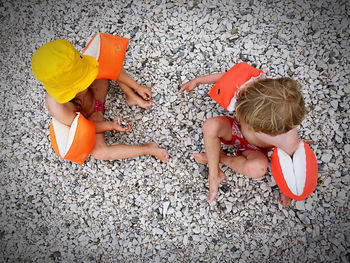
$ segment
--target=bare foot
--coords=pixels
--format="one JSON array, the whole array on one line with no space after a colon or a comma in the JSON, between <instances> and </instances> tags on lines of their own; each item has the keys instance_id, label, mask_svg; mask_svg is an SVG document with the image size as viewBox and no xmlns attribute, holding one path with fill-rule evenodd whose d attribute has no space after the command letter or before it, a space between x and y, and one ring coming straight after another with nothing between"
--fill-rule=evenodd
<instances>
[{"instance_id":1,"label":"bare foot","mask_svg":"<svg viewBox=\"0 0 350 263\"><path fill-rule=\"evenodd\" d=\"M206 153L195 153L191 155L193 156L192 157L195 159L197 163L202 164L206 164L208 163L208 159L207 158Z\"/></svg>"},{"instance_id":2,"label":"bare foot","mask_svg":"<svg viewBox=\"0 0 350 263\"><path fill-rule=\"evenodd\" d=\"M208 162L208 160L205 152L203 153L196 153L192 154L192 156L196 161L198 163L203 164L207 164ZM220 151L220 160L221 158L222 157L227 155L222 151Z\"/></svg>"},{"instance_id":3,"label":"bare foot","mask_svg":"<svg viewBox=\"0 0 350 263\"><path fill-rule=\"evenodd\" d=\"M135 96L126 95L126 102L129 106L133 106L136 105L141 107L142 108L147 108L153 105L153 101L151 100L145 100L141 97L136 94L135 95Z\"/></svg>"},{"instance_id":4,"label":"bare foot","mask_svg":"<svg viewBox=\"0 0 350 263\"><path fill-rule=\"evenodd\" d=\"M290 205L292 200L292 199L288 197L282 193L280 193L278 199L280 203L283 207L286 207Z\"/></svg>"},{"instance_id":5,"label":"bare foot","mask_svg":"<svg viewBox=\"0 0 350 263\"><path fill-rule=\"evenodd\" d=\"M164 149L159 147L155 142L151 142L147 144L144 146L148 147L151 153L150 154L155 157L159 159L161 161L165 163L168 162L169 158L169 154L168 154L167 150Z\"/></svg>"},{"instance_id":6,"label":"bare foot","mask_svg":"<svg viewBox=\"0 0 350 263\"><path fill-rule=\"evenodd\" d=\"M226 176L222 170L220 168L219 171L218 177L214 178L209 177L209 194L207 198L208 203L209 202L212 202L215 198L217 196L219 185L225 182L226 182Z\"/></svg>"}]
</instances>

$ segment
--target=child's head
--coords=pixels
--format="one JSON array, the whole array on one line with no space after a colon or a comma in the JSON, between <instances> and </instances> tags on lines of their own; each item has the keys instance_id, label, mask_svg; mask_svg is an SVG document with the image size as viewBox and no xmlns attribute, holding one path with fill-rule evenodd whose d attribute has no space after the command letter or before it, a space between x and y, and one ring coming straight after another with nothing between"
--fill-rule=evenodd
<instances>
[{"instance_id":1,"label":"child's head","mask_svg":"<svg viewBox=\"0 0 350 263\"><path fill-rule=\"evenodd\" d=\"M46 90L54 99L60 103L64 103L69 101L74 98L76 94L88 88L95 79L98 73L98 62L91 56L82 55L75 49L71 43L66 40L59 39L47 43L39 48L32 57L32 70L37 79L42 82Z\"/></svg>"},{"instance_id":2,"label":"child's head","mask_svg":"<svg viewBox=\"0 0 350 263\"><path fill-rule=\"evenodd\" d=\"M262 132L271 135L277 135L285 133L299 125L302 121L306 112L304 100L298 83L294 80L285 76L284 78L274 79L266 79L258 80L239 92L236 105L236 113L239 119L243 120L245 122L256 132Z\"/></svg>"}]
</instances>

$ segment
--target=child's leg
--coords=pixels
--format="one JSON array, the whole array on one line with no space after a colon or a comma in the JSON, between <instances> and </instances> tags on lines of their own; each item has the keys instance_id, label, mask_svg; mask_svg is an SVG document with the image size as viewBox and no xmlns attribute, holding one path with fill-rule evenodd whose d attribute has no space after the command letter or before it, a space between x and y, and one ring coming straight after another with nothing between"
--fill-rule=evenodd
<instances>
[{"instance_id":1,"label":"child's leg","mask_svg":"<svg viewBox=\"0 0 350 263\"><path fill-rule=\"evenodd\" d=\"M262 153L257 151L245 151L239 156L227 156L224 152L220 152L220 157L219 162L227 166L236 172L244 175L251 178L260 178L266 173L268 161L266 156ZM208 163L207 153L198 153L192 155L198 163L204 164Z\"/></svg>"},{"instance_id":2,"label":"child's leg","mask_svg":"<svg viewBox=\"0 0 350 263\"><path fill-rule=\"evenodd\" d=\"M121 144L111 145L110 146L106 144L104 138L104 134L96 134L96 140L95 145L91 153L94 158L100 160L116 160L135 157L143 155L151 155L159 159L163 162L167 162L169 158L168 153L165 149L159 148L155 142L148 143L143 145L125 145Z\"/></svg>"},{"instance_id":3,"label":"child's leg","mask_svg":"<svg viewBox=\"0 0 350 263\"><path fill-rule=\"evenodd\" d=\"M126 95L126 100L129 106L136 105L137 105L143 108L146 108L152 105L154 103L150 100L152 95L151 90L146 87L140 85L133 79L129 76L123 68L118 78L117 83L118 83L120 87Z\"/></svg>"},{"instance_id":4,"label":"child's leg","mask_svg":"<svg viewBox=\"0 0 350 263\"><path fill-rule=\"evenodd\" d=\"M262 153L257 151L244 151L241 156L228 156L223 153L220 156L220 163L224 164L237 172L238 172L251 178L260 178L266 173L268 164L268 160L266 156ZM289 206L291 202L291 199L282 193L280 193L278 199L282 206L285 207Z\"/></svg>"},{"instance_id":5,"label":"child's leg","mask_svg":"<svg viewBox=\"0 0 350 263\"><path fill-rule=\"evenodd\" d=\"M232 139L232 133L231 124L229 120L225 117L214 117L206 120L203 125L204 145L206 150L206 154L208 162L209 172L209 188L208 203L214 200L218 192L219 185L225 180L225 175L219 167L219 164L221 144L220 139L223 139L228 141Z\"/></svg>"},{"instance_id":6,"label":"child's leg","mask_svg":"<svg viewBox=\"0 0 350 263\"><path fill-rule=\"evenodd\" d=\"M142 155L151 155L159 159L163 162L167 162L169 158L168 153L165 149L159 148L156 143L152 142L144 145L113 145L109 146L105 143L104 134L104 133L96 134L96 142L91 154L95 159L106 160L114 160L134 157ZM95 80L92 85L93 92L96 99L104 103L108 90L109 80L102 79L100 80ZM93 113L89 118L90 120L97 121L103 121L104 119L102 112L98 111Z\"/></svg>"},{"instance_id":7,"label":"child's leg","mask_svg":"<svg viewBox=\"0 0 350 263\"><path fill-rule=\"evenodd\" d=\"M251 178L260 178L266 173L268 164L268 159L263 153L258 151L247 150L243 152L241 156L228 156L225 154L221 156L222 163L239 173Z\"/></svg>"},{"instance_id":8,"label":"child's leg","mask_svg":"<svg viewBox=\"0 0 350 263\"><path fill-rule=\"evenodd\" d=\"M224 152L220 151L220 160L219 162L229 167L233 170L239 173L247 176L253 178L259 178L263 176L266 172L267 168L267 158L262 153L263 157L260 155L252 154L245 152L245 156L227 156ZM196 153L192 155L198 163L207 164L208 162L207 153ZM279 195L278 200L284 208L289 206L292 200L281 192ZM254 152L253 150L248 152Z\"/></svg>"}]
</instances>

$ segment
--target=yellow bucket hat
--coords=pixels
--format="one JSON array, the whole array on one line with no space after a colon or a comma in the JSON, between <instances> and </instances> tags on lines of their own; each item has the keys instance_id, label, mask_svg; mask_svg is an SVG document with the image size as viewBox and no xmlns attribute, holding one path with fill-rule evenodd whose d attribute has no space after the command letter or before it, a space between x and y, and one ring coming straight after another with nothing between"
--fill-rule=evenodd
<instances>
[{"instance_id":1,"label":"yellow bucket hat","mask_svg":"<svg viewBox=\"0 0 350 263\"><path fill-rule=\"evenodd\" d=\"M47 92L59 103L65 103L74 98L76 94L88 88L98 75L98 62L91 56L80 54L73 46L70 42L66 40L59 39L47 43L40 47L35 53L32 58L32 71L37 79L42 82Z\"/></svg>"}]
</instances>

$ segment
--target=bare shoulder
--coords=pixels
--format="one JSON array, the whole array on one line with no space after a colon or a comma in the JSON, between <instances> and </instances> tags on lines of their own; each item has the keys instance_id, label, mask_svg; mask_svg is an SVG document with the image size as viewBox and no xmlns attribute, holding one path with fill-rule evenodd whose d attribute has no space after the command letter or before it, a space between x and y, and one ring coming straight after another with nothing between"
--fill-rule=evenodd
<instances>
[{"instance_id":1,"label":"bare shoulder","mask_svg":"<svg viewBox=\"0 0 350 263\"><path fill-rule=\"evenodd\" d=\"M284 151L290 155L293 155L297 148L300 140L298 136L298 130L295 128L286 133L279 135L275 136L276 138L275 137L276 140L274 146L275 146L282 149Z\"/></svg>"},{"instance_id":2,"label":"bare shoulder","mask_svg":"<svg viewBox=\"0 0 350 263\"><path fill-rule=\"evenodd\" d=\"M46 107L49 112L52 116L53 117L59 121L69 126L70 126L76 115L74 107L75 106L71 104L73 103L58 103L53 97L48 94L47 93L45 101Z\"/></svg>"}]
</instances>

